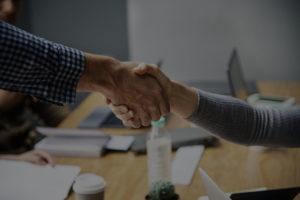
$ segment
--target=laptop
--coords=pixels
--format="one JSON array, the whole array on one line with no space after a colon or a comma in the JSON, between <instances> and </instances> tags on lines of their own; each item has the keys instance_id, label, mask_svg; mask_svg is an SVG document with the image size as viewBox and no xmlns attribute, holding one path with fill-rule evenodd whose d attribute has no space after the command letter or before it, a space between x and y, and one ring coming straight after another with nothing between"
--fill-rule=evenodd
<instances>
[{"instance_id":1,"label":"laptop","mask_svg":"<svg viewBox=\"0 0 300 200\"><path fill-rule=\"evenodd\" d=\"M99 106L101 107L96 107L84 120L79 123L78 128L129 128L124 126L121 120L117 118L109 108L105 106Z\"/></svg>"},{"instance_id":2,"label":"laptop","mask_svg":"<svg viewBox=\"0 0 300 200\"><path fill-rule=\"evenodd\" d=\"M282 200L292 200L298 195L300 191L300 187L296 187L282 188L274 189L260 188L241 192L235 193L226 193L209 177L203 169L199 168L200 176L204 187L207 194L207 196L204 196L197 199L200 200L254 200L252 199L259 200L271 199Z\"/></svg>"},{"instance_id":3,"label":"laptop","mask_svg":"<svg viewBox=\"0 0 300 200\"><path fill-rule=\"evenodd\" d=\"M237 49L233 49L230 58L228 65L227 74L230 87L232 95L235 97L239 98L246 101L251 105L255 106L272 107L286 107L291 106L296 103L295 102L295 98L290 97L290 98L274 96L265 96L261 95L258 91L252 94L249 93L249 89L244 78L240 61ZM256 85L255 82L252 82L252 85Z\"/></svg>"},{"instance_id":4,"label":"laptop","mask_svg":"<svg viewBox=\"0 0 300 200\"><path fill-rule=\"evenodd\" d=\"M235 193L226 193L209 177L203 169L199 168L200 176L204 187L207 194L207 196L203 196L197 199L200 200L255 200L264 200L268 199L285 200L292 200L298 195L300 191L300 187L295 187L283 188L273 189L261 188ZM231 180L234 181L234 179Z\"/></svg>"}]
</instances>

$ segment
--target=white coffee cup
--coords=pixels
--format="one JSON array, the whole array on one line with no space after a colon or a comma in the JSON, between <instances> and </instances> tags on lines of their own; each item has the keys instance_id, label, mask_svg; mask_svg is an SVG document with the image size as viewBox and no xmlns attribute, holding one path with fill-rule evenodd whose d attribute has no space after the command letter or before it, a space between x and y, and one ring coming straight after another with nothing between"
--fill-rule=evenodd
<instances>
[{"instance_id":1,"label":"white coffee cup","mask_svg":"<svg viewBox=\"0 0 300 200\"><path fill-rule=\"evenodd\" d=\"M75 199L78 200L104 200L104 190L106 186L106 184L105 180L101 177L95 174L87 173L88 174L83 174L79 176L75 179L75 183L73 185L73 190L75 193Z\"/></svg>"}]
</instances>

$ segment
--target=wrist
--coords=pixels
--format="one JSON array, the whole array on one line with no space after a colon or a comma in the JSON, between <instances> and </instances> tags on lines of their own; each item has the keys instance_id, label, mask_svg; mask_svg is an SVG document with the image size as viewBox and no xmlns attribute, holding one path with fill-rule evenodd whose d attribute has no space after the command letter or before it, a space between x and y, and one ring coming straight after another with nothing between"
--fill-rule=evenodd
<instances>
[{"instance_id":1,"label":"wrist","mask_svg":"<svg viewBox=\"0 0 300 200\"><path fill-rule=\"evenodd\" d=\"M192 88L175 81L171 81L172 83L172 89L170 95L170 101L171 111L178 114L179 115L184 118L186 118L192 115L197 107L198 103L198 97L197 92L196 90Z\"/></svg>"},{"instance_id":2,"label":"wrist","mask_svg":"<svg viewBox=\"0 0 300 200\"><path fill-rule=\"evenodd\" d=\"M109 96L109 92L110 93L115 90L116 85L115 83L114 74L117 69L120 65L120 63L118 60L111 57L91 54L85 53L85 69L78 83L78 85L77 89L81 91L100 92L104 94Z\"/></svg>"},{"instance_id":3,"label":"wrist","mask_svg":"<svg viewBox=\"0 0 300 200\"><path fill-rule=\"evenodd\" d=\"M6 155L0 155L0 159L7 160L18 160L18 155L8 154L4 154Z\"/></svg>"},{"instance_id":4,"label":"wrist","mask_svg":"<svg viewBox=\"0 0 300 200\"><path fill-rule=\"evenodd\" d=\"M167 91L167 94L169 98L169 101L171 109L172 110L176 109L176 108L178 104L178 100L180 97L179 95L182 89L181 88L181 87L180 83L177 82L172 80L170 83L170 86Z\"/></svg>"}]
</instances>

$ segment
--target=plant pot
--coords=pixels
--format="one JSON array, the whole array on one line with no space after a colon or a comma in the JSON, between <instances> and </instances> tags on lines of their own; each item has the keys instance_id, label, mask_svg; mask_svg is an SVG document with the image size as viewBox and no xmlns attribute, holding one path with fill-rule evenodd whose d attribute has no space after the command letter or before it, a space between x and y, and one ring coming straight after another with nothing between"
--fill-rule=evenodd
<instances>
[{"instance_id":1,"label":"plant pot","mask_svg":"<svg viewBox=\"0 0 300 200\"><path fill-rule=\"evenodd\" d=\"M171 199L168 200L180 200L180 199L179 195L175 194ZM152 200L152 199L148 194L145 198L145 200Z\"/></svg>"}]
</instances>

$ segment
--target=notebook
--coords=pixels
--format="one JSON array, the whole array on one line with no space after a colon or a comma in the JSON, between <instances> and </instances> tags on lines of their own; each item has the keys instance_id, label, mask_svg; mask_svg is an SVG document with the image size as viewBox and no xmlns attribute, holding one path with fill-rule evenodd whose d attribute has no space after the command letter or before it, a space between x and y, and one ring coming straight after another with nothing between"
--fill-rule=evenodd
<instances>
[{"instance_id":1,"label":"notebook","mask_svg":"<svg viewBox=\"0 0 300 200\"><path fill-rule=\"evenodd\" d=\"M37 131L48 137L46 137L35 145L35 149L37 149L45 151L52 155L58 156L83 157L100 157L104 151L106 145L111 137L99 130L81 129L64 129L56 128L38 127Z\"/></svg>"},{"instance_id":2,"label":"notebook","mask_svg":"<svg viewBox=\"0 0 300 200\"><path fill-rule=\"evenodd\" d=\"M0 199L7 200L62 200L67 198L70 188L74 180L80 171L80 167L63 165L58 165L53 168L50 166L41 166L24 162L12 161L0 160Z\"/></svg>"}]
</instances>

